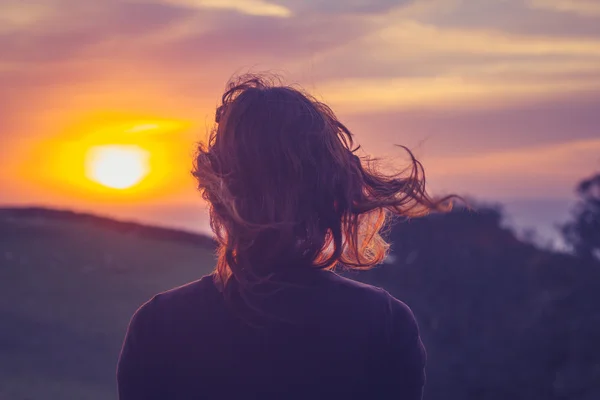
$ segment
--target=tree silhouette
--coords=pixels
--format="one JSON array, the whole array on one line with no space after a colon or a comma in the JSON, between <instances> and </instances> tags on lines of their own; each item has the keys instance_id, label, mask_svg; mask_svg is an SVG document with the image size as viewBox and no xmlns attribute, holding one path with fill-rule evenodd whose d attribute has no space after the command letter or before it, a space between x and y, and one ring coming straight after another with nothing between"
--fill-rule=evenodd
<instances>
[{"instance_id":1,"label":"tree silhouette","mask_svg":"<svg viewBox=\"0 0 600 400\"><path fill-rule=\"evenodd\" d=\"M577 254L585 258L600 258L600 173L580 182L577 187L577 193L579 200L574 210L574 219L561 227L563 235L567 243L571 245Z\"/></svg>"}]
</instances>

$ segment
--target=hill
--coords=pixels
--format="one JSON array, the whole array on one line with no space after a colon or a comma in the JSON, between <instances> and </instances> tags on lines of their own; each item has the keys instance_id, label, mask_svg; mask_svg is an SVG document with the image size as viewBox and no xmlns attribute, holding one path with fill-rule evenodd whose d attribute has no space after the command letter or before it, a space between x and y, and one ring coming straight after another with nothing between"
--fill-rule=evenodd
<instances>
[{"instance_id":1,"label":"hill","mask_svg":"<svg viewBox=\"0 0 600 400\"><path fill-rule=\"evenodd\" d=\"M193 280L210 271L213 265L213 244L209 238L193 234L62 211L38 209L1 209L0 215L0 355L0 399L115 399L115 367L121 343L129 318L138 306L157 292Z\"/></svg>"},{"instance_id":2,"label":"hill","mask_svg":"<svg viewBox=\"0 0 600 400\"><path fill-rule=\"evenodd\" d=\"M459 210L452 213L396 223L389 234L394 246L387 264L366 273L347 273L353 278L379 285L408 303L416 313L429 354L427 399L600 399L600 294L600 264L546 251L518 240L510 231L501 227L501 215L494 209L476 213ZM0 399L115 399L114 368L125 329L133 310L155 293L195 279L209 272L214 264L212 240L204 236L64 211L37 209L0 209L0 355Z\"/></svg>"}]
</instances>

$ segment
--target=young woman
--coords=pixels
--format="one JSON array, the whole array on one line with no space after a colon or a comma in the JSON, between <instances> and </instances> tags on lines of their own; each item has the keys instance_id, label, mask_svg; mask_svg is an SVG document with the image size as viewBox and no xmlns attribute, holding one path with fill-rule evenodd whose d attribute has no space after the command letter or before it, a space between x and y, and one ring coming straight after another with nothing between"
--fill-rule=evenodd
<instances>
[{"instance_id":1,"label":"young woman","mask_svg":"<svg viewBox=\"0 0 600 400\"><path fill-rule=\"evenodd\" d=\"M421 399L424 384L426 355L413 314L407 306L380 288L358 283L333 273L332 268L367 269L384 260L388 245L379 233L389 215L412 217L446 207L447 199L434 200L426 192L422 166L414 157L406 174L384 175L370 159L358 157L352 135L327 106L295 88L276 83L260 76L247 76L229 84L216 113L216 126L207 145L199 145L194 171L199 189L210 206L211 225L219 243L216 272L195 282L158 295L142 306L133 316L118 365L118 387L121 400L160 399L301 398Z\"/></svg>"}]
</instances>

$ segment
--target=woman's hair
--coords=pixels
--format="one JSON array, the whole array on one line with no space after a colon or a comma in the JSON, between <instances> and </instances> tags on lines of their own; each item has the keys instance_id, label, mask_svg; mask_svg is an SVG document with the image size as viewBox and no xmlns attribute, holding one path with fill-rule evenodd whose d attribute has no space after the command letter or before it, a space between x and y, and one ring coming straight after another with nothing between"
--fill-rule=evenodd
<instances>
[{"instance_id":1,"label":"woman's hair","mask_svg":"<svg viewBox=\"0 0 600 400\"><path fill-rule=\"evenodd\" d=\"M390 215L406 217L422 216L433 210L446 210L450 206L449 198L435 199L426 194L424 168L407 148L400 146L408 153L411 162L407 169L397 174L386 174L378 169L376 160L359 155L351 133L337 118L329 107L297 88L280 84L276 78L254 75L247 75L229 82L216 111L216 124L207 143L199 145L193 173L204 198L209 204L211 225L219 244L216 276L223 288L234 282L242 289L249 289L255 284L267 281L283 271L296 268L330 269L338 264L349 269L367 269L381 262L385 257L389 246L380 233Z\"/></svg>"}]
</instances>

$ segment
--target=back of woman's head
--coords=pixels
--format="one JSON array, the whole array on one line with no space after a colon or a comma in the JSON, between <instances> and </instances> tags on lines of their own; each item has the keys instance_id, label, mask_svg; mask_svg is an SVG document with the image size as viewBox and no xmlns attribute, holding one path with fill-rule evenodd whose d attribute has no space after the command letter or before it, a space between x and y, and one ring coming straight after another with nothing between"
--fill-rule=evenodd
<instances>
[{"instance_id":1,"label":"back of woman's head","mask_svg":"<svg viewBox=\"0 0 600 400\"><path fill-rule=\"evenodd\" d=\"M378 170L375 162L365 157L360 158L351 133L337 118L329 107L295 88L281 85L261 76L245 76L229 83L216 114L216 125L207 144L199 145L194 172L199 188L210 205L211 224L219 243L218 278L224 287L235 281L242 289L271 279L280 272L296 268L331 268L337 264L350 268L363 269L371 267L384 259L389 245L379 236L389 214L407 217L424 215L429 211L446 207L447 199L436 200L427 195L422 166L406 148L412 164L400 174L387 175Z\"/></svg>"}]
</instances>

